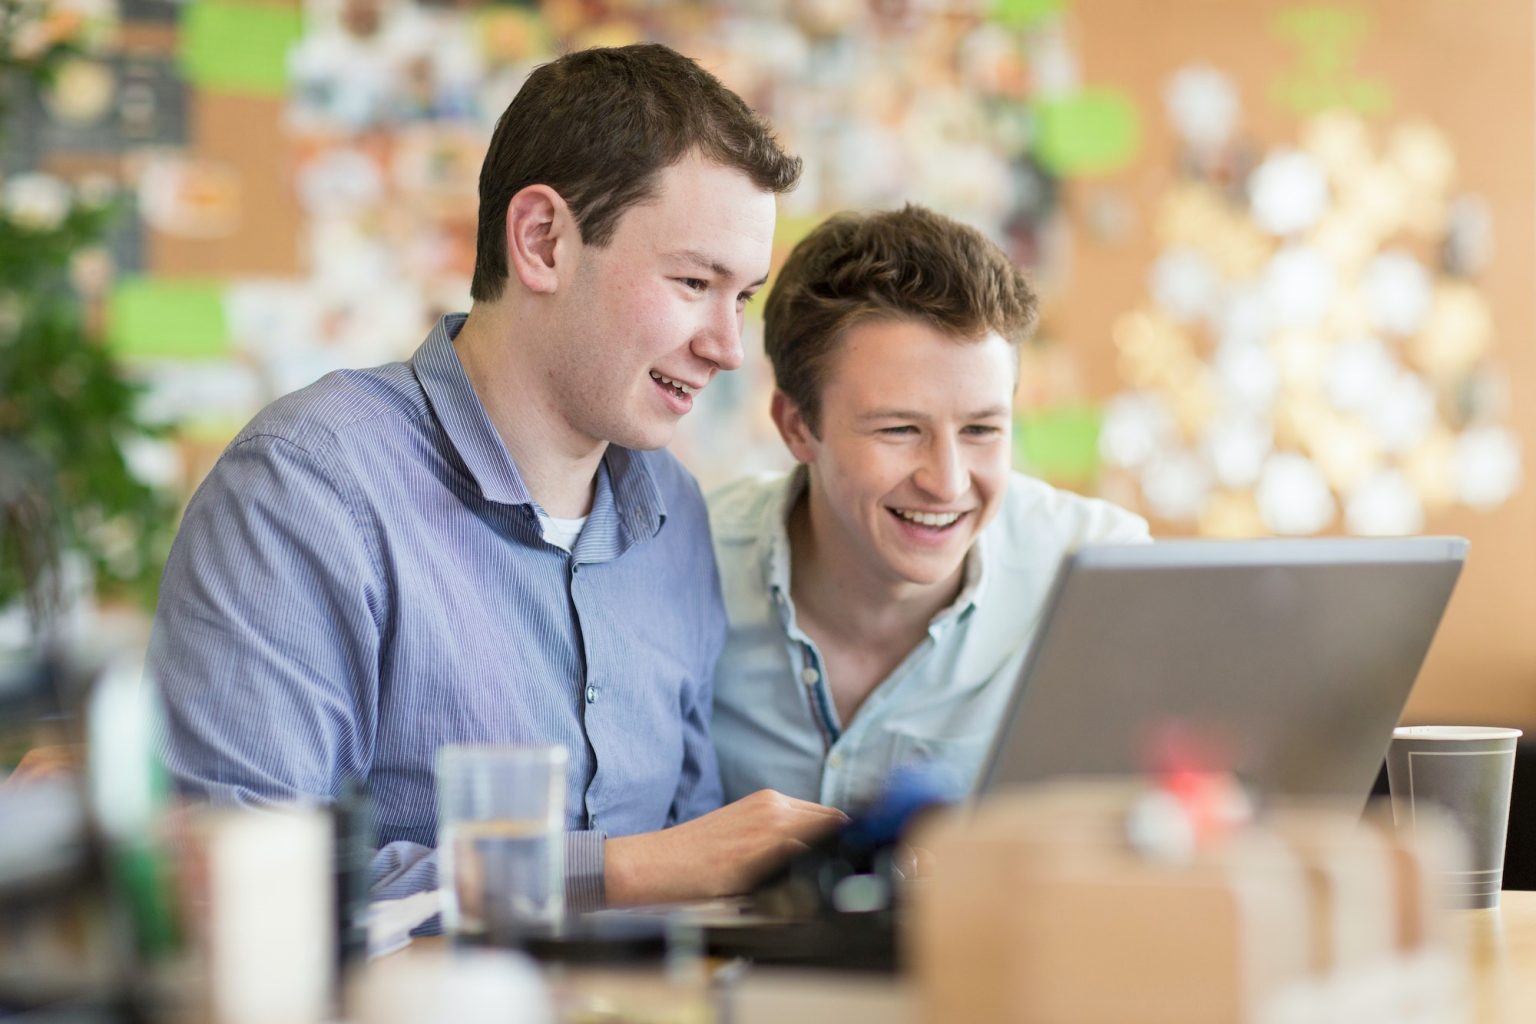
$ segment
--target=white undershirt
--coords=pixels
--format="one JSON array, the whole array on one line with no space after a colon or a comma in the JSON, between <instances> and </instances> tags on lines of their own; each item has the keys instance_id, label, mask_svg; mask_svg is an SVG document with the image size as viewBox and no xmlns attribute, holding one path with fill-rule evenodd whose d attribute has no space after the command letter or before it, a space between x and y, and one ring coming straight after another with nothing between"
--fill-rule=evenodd
<instances>
[{"instance_id":1,"label":"white undershirt","mask_svg":"<svg viewBox=\"0 0 1536 1024\"><path fill-rule=\"evenodd\" d=\"M549 543L570 553L587 520L587 516L572 518L560 518L551 516L540 510L539 515L543 538Z\"/></svg>"}]
</instances>

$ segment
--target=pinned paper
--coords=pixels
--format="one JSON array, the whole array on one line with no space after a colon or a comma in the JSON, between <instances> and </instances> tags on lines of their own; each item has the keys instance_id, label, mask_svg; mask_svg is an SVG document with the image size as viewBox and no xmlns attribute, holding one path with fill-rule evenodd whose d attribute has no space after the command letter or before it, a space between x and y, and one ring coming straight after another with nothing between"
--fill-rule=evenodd
<instances>
[{"instance_id":1,"label":"pinned paper","mask_svg":"<svg viewBox=\"0 0 1536 1024\"><path fill-rule=\"evenodd\" d=\"M1309 154L1294 150L1281 150L1271 155L1258 167L1251 179L1251 200L1255 220L1266 230L1275 235L1291 235L1309 228L1321 218L1329 203L1329 189L1325 171Z\"/></svg>"},{"instance_id":2,"label":"pinned paper","mask_svg":"<svg viewBox=\"0 0 1536 1024\"><path fill-rule=\"evenodd\" d=\"M1404 251L1394 249L1380 253L1367 266L1362 284L1372 319L1382 330L1401 335L1412 335L1420 328L1429 310L1431 301L1431 280L1426 270L1412 255Z\"/></svg>"},{"instance_id":3,"label":"pinned paper","mask_svg":"<svg viewBox=\"0 0 1536 1024\"><path fill-rule=\"evenodd\" d=\"M1095 408L1066 406L1023 415L1017 419L1015 433L1015 461L1027 472L1058 483L1081 483L1096 478L1100 467L1099 444L1101 413Z\"/></svg>"},{"instance_id":4,"label":"pinned paper","mask_svg":"<svg viewBox=\"0 0 1536 1024\"><path fill-rule=\"evenodd\" d=\"M1240 101L1230 79L1216 68L1198 65L1182 69L1171 78L1164 89L1164 100L1171 123L1182 138L1191 145L1203 149L1214 149L1224 145L1231 139L1240 116Z\"/></svg>"},{"instance_id":5,"label":"pinned paper","mask_svg":"<svg viewBox=\"0 0 1536 1024\"><path fill-rule=\"evenodd\" d=\"M232 165L217 161L187 158L166 154L147 158L140 174L138 192L139 208L145 221L158 231L178 237L202 239L228 237L240 227L243 211L243 188L240 175Z\"/></svg>"},{"instance_id":6,"label":"pinned paper","mask_svg":"<svg viewBox=\"0 0 1536 1024\"><path fill-rule=\"evenodd\" d=\"M190 82L209 91L274 97L284 95L288 80L287 65L289 50L299 42L304 27L300 8L232 0L200 0L185 6L180 29L180 66Z\"/></svg>"},{"instance_id":7,"label":"pinned paper","mask_svg":"<svg viewBox=\"0 0 1536 1024\"><path fill-rule=\"evenodd\" d=\"M1316 249L1300 244L1280 250L1270 261L1264 273L1264 287L1269 304L1280 324L1287 326L1312 326L1320 321L1332 301L1337 283L1336 273L1327 259Z\"/></svg>"},{"instance_id":8,"label":"pinned paper","mask_svg":"<svg viewBox=\"0 0 1536 1024\"><path fill-rule=\"evenodd\" d=\"M1105 460L1115 466L1134 468L1144 466L1177 440L1178 432L1174 417L1159 395L1152 393L1129 392L1116 396L1105 408L1100 434L1100 450Z\"/></svg>"},{"instance_id":9,"label":"pinned paper","mask_svg":"<svg viewBox=\"0 0 1536 1024\"><path fill-rule=\"evenodd\" d=\"M1297 54L1296 68L1280 76L1271 86L1270 95L1277 104L1302 114L1337 108L1348 108L1368 113L1383 113L1392 107L1392 93L1386 82L1360 74L1354 67L1360 47L1378 29L1365 12L1331 4L1319 3L1285 7L1271 19L1271 30L1294 44Z\"/></svg>"},{"instance_id":10,"label":"pinned paper","mask_svg":"<svg viewBox=\"0 0 1536 1024\"><path fill-rule=\"evenodd\" d=\"M1058 175L1088 176L1116 171L1126 166L1135 155L1139 142L1139 121L1135 106L1126 94L1110 90L1086 90L1073 96L1044 102L1037 109L1039 119L1038 156L1044 166Z\"/></svg>"},{"instance_id":11,"label":"pinned paper","mask_svg":"<svg viewBox=\"0 0 1536 1024\"><path fill-rule=\"evenodd\" d=\"M1333 407L1344 412L1360 412L1378 403L1383 395L1393 384L1399 367L1391 352L1379 339L1369 336L1348 339L1333 346L1323 373L1324 388Z\"/></svg>"},{"instance_id":12,"label":"pinned paper","mask_svg":"<svg viewBox=\"0 0 1536 1024\"><path fill-rule=\"evenodd\" d=\"M108 341L123 357L150 359L215 359L229 354L229 339L224 311L222 285L209 281L158 280L141 277L123 279L111 295L108 307Z\"/></svg>"},{"instance_id":13,"label":"pinned paper","mask_svg":"<svg viewBox=\"0 0 1536 1024\"><path fill-rule=\"evenodd\" d=\"M1494 426L1469 430L1457 439L1455 451L1455 475L1457 494L1461 501L1474 508L1487 509L1498 506L1513 494L1521 481L1521 458L1519 441L1508 431Z\"/></svg>"},{"instance_id":14,"label":"pinned paper","mask_svg":"<svg viewBox=\"0 0 1536 1024\"><path fill-rule=\"evenodd\" d=\"M1160 305L1178 319L1185 322L1201 319L1214 313L1220 296L1221 279L1217 270L1203 254L1193 249L1173 249L1164 253L1153 265L1151 276L1151 292Z\"/></svg>"},{"instance_id":15,"label":"pinned paper","mask_svg":"<svg viewBox=\"0 0 1536 1024\"><path fill-rule=\"evenodd\" d=\"M1422 530L1424 523L1424 509L1418 493L1407 477L1396 469L1384 469L1365 478L1350 492L1345 509L1345 523L1350 533L1365 536L1400 536L1416 534Z\"/></svg>"},{"instance_id":16,"label":"pinned paper","mask_svg":"<svg viewBox=\"0 0 1536 1024\"><path fill-rule=\"evenodd\" d=\"M997 22L1017 28L1028 28L1036 26L1059 15L1067 5L1067 0L992 0L991 9L992 18Z\"/></svg>"},{"instance_id":17,"label":"pinned paper","mask_svg":"<svg viewBox=\"0 0 1536 1024\"><path fill-rule=\"evenodd\" d=\"M1271 532L1282 535L1305 535L1322 532L1335 516L1335 504L1327 482L1312 462L1300 454L1284 453L1271 456L1264 469L1256 492L1257 504L1262 521Z\"/></svg>"},{"instance_id":18,"label":"pinned paper","mask_svg":"<svg viewBox=\"0 0 1536 1024\"><path fill-rule=\"evenodd\" d=\"M111 109L118 85L113 71L105 63L77 58L65 61L60 65L49 86L41 96L44 106L55 119L78 126L92 125L102 121Z\"/></svg>"},{"instance_id":19,"label":"pinned paper","mask_svg":"<svg viewBox=\"0 0 1536 1024\"><path fill-rule=\"evenodd\" d=\"M1204 514L1212 484L1211 473L1203 460L1193 453L1180 451L1155 459L1149 464L1143 476L1142 489L1149 510L1155 515L1168 521L1189 522L1198 520Z\"/></svg>"},{"instance_id":20,"label":"pinned paper","mask_svg":"<svg viewBox=\"0 0 1536 1024\"><path fill-rule=\"evenodd\" d=\"M1205 436L1204 445L1206 456L1217 480L1223 487L1236 489L1252 487L1258 480L1264 464L1273 449L1273 431L1266 420L1242 414L1232 414L1217 419Z\"/></svg>"}]
</instances>

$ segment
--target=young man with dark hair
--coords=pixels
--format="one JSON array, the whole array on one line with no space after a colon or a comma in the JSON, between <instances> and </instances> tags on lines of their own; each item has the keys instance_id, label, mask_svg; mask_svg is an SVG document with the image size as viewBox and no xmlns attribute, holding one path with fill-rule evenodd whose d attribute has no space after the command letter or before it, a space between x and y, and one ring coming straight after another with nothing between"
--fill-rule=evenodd
<instances>
[{"instance_id":1,"label":"young man with dark hair","mask_svg":"<svg viewBox=\"0 0 1536 1024\"><path fill-rule=\"evenodd\" d=\"M1081 543L1147 540L1146 522L1103 501L1080 497L1009 470L1019 345L1034 326L1037 301L1017 268L979 232L919 207L898 211L834 216L798 243L782 270L765 307L765 345L777 379L771 414L798 466L792 473L740 480L709 496L710 516L731 631L716 677L714 731L727 798L765 786L842 809L855 808L879 792L891 769L910 761L936 762L963 788L979 768L1061 556Z\"/></svg>"},{"instance_id":2,"label":"young man with dark hair","mask_svg":"<svg viewBox=\"0 0 1536 1024\"><path fill-rule=\"evenodd\" d=\"M574 908L740 892L787 852L842 819L836 811L766 792L724 807L708 728L712 672L726 631L702 499L692 478L662 447L712 376L741 364L741 310L768 274L776 195L794 185L800 168L743 102L693 62L659 45L577 52L535 70L499 121L482 171L480 225L471 312L442 318L409 362L334 374L269 406L233 441L190 503L166 571L148 661L169 707L166 761L182 788L218 801L254 804L333 798L347 779L367 782L383 846L374 863L377 896L400 895L435 884L433 757L446 742L559 743L568 749L567 890Z\"/></svg>"}]
</instances>

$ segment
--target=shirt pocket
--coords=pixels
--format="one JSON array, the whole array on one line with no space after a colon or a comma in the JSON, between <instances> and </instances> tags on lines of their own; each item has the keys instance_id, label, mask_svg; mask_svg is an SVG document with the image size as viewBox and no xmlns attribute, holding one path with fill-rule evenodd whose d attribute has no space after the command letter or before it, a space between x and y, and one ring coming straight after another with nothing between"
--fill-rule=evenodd
<instances>
[{"instance_id":1,"label":"shirt pocket","mask_svg":"<svg viewBox=\"0 0 1536 1024\"><path fill-rule=\"evenodd\" d=\"M918 768L930 773L944 786L953 790L957 797L970 792L989 752L991 741L990 734L979 733L960 736L938 736L925 734L898 727L888 729L891 769Z\"/></svg>"}]
</instances>

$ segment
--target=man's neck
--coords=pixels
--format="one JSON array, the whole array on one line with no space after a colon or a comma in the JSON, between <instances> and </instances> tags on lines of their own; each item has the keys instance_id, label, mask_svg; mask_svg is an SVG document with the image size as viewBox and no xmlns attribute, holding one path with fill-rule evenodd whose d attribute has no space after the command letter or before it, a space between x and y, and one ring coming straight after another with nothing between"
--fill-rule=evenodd
<instances>
[{"instance_id":1,"label":"man's neck","mask_svg":"<svg viewBox=\"0 0 1536 1024\"><path fill-rule=\"evenodd\" d=\"M920 640L935 615L957 598L964 580L964 563L950 579L930 586L892 580L860 564L847 545L828 541L831 527L818 512L808 484L791 513L787 524L791 558L791 587L798 622L815 636L834 638L839 644L906 652Z\"/></svg>"},{"instance_id":2,"label":"man's neck","mask_svg":"<svg viewBox=\"0 0 1536 1024\"><path fill-rule=\"evenodd\" d=\"M538 386L546 377L529 358L538 351L537 340L520 334L513 326L517 318L498 306L476 304L454 341L455 350L475 393L533 499L550 515L567 519L583 516L590 511L597 470L608 445L578 436L560 416L548 391Z\"/></svg>"}]
</instances>

